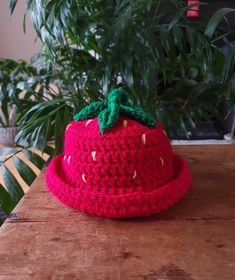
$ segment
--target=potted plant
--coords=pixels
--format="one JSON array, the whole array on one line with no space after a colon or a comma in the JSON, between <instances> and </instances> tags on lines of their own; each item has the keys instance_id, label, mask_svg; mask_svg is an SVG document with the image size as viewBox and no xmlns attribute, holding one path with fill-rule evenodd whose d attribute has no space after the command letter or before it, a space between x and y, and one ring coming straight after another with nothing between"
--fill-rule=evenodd
<instances>
[{"instance_id":1,"label":"potted plant","mask_svg":"<svg viewBox=\"0 0 235 280\"><path fill-rule=\"evenodd\" d=\"M0 144L7 146L14 146L14 139L19 130L19 128L15 120L18 108L17 104L16 99L18 99L19 92L16 92L16 85L20 78L19 74L22 70L24 62L17 62L10 60L0 60L0 100L1 104L0 115Z\"/></svg>"},{"instance_id":2,"label":"potted plant","mask_svg":"<svg viewBox=\"0 0 235 280\"><path fill-rule=\"evenodd\" d=\"M171 136L182 134L188 135L188 129L195 130L200 122L208 119L212 120L217 117L217 107L230 93L230 81L233 65L228 70L224 68L224 61L225 57L218 44L223 41L230 49L234 48L228 36L232 31L224 25L220 25L224 19L233 9L225 8L217 11L209 18L203 17L197 20L190 20L186 15L189 8L184 0L170 1L127 1L85 1L43 1L29 0L26 11L30 14L35 29L43 44L43 56L48 64L59 72L60 87L62 94L59 100L61 111L66 105L69 112L76 112L90 102L104 98L109 90L116 85L117 78L121 77L123 83L129 92L133 103L141 104L146 110L163 123ZM23 130L22 137L31 135L30 126L37 125L34 116L40 109L41 118L38 122L38 127L48 123L47 115L52 105L52 100L43 103L43 109L38 107L33 108L22 120ZM63 129L59 123L62 119L55 114L50 120L59 130L41 130L41 138L46 139L52 137L55 141L56 145L60 146ZM17 3L17 0L10 1L10 8L12 13Z\"/></svg>"},{"instance_id":3,"label":"potted plant","mask_svg":"<svg viewBox=\"0 0 235 280\"><path fill-rule=\"evenodd\" d=\"M1 107L0 121L1 125L0 132L0 141L4 146L0 147L0 169L5 186L0 184L0 223L12 210L25 193L17 178L16 173L11 171L7 162L11 161L19 175L29 187L36 177L35 168L41 170L45 163L45 154L49 156L53 153L54 149L49 146L45 146L42 152L38 145L37 149L32 149L26 138L21 142L16 144L15 139L16 134L20 131L20 119L31 107L44 101L50 95L49 90L49 83L53 79L44 68L38 69L24 61L16 61L7 59L5 60L0 60L0 95ZM30 166L27 161L31 162Z\"/></svg>"},{"instance_id":4,"label":"potted plant","mask_svg":"<svg viewBox=\"0 0 235 280\"><path fill-rule=\"evenodd\" d=\"M23 91L22 87L25 83L32 84L31 77L36 77L37 73L36 68L30 65L25 61L21 60L17 61L9 59L2 59L0 62L0 128L0 144L6 146L13 146L15 137L19 130L19 125L18 120L22 113L22 111L34 105L35 97L33 90L34 86L32 87L31 91Z\"/></svg>"}]
</instances>

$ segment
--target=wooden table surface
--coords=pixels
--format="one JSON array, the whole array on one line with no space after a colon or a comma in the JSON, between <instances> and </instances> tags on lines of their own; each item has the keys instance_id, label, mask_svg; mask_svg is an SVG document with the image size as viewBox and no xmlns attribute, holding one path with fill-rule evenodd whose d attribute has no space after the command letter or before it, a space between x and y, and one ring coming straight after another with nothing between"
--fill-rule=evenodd
<instances>
[{"instance_id":1,"label":"wooden table surface","mask_svg":"<svg viewBox=\"0 0 235 280\"><path fill-rule=\"evenodd\" d=\"M211 146L175 146L174 150L185 157L191 167L193 178L193 184L190 191L183 200L165 212L153 217L122 220L114 220L97 217L78 212L63 205L46 190L43 172L36 180L31 188L13 212L12 217L7 220L0 229L0 279L14 280L41 279L82 279L143 280L194 280L198 279L209 280L231 280L235 278L235 145Z\"/></svg>"}]
</instances>

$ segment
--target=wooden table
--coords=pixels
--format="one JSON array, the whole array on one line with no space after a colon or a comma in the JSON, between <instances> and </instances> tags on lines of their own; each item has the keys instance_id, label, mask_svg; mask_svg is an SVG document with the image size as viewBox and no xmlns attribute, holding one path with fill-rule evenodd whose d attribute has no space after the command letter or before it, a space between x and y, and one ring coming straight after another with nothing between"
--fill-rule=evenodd
<instances>
[{"instance_id":1,"label":"wooden table","mask_svg":"<svg viewBox=\"0 0 235 280\"><path fill-rule=\"evenodd\" d=\"M8 219L0 229L0 279L14 280L41 279L93 279L97 280L102 279L164 280L168 279L179 280L195 280L199 279L208 280L231 280L235 278L235 146L231 145L211 146L175 146L174 150L186 158L191 168L193 176L193 185L190 191L183 200L162 214L153 217L123 220L110 220L84 214L64 206L46 190L44 180L44 172L38 177L31 188L13 212L12 217Z\"/></svg>"}]
</instances>

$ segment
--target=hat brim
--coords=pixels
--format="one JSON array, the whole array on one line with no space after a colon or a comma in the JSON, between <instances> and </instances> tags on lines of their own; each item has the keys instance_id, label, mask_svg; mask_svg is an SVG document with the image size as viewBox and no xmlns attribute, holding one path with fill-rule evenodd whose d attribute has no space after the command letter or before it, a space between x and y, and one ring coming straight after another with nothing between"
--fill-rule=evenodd
<instances>
[{"instance_id":1,"label":"hat brim","mask_svg":"<svg viewBox=\"0 0 235 280\"><path fill-rule=\"evenodd\" d=\"M46 181L49 191L53 193L60 201L68 206L88 213L111 218L118 218L142 216L147 216L159 213L173 205L183 197L187 192L191 184L191 174L186 162L179 156L175 154L173 159L174 163L174 174L172 180L167 184L150 192L144 193L145 192L139 193L137 192L132 194L118 195L106 195L88 192L69 185L63 173L63 169L61 167L61 163L63 159L63 154L56 156L50 163L46 172Z\"/></svg>"}]
</instances>

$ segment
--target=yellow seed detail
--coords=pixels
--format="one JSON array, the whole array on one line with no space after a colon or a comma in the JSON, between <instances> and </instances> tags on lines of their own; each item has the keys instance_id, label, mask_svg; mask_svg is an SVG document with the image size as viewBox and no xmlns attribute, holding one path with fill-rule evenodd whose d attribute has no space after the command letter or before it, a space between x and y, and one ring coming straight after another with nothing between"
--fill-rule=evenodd
<instances>
[{"instance_id":1,"label":"yellow seed detail","mask_svg":"<svg viewBox=\"0 0 235 280\"><path fill-rule=\"evenodd\" d=\"M96 161L96 151L92 151L92 157L93 161Z\"/></svg>"},{"instance_id":2,"label":"yellow seed detail","mask_svg":"<svg viewBox=\"0 0 235 280\"><path fill-rule=\"evenodd\" d=\"M163 132L167 138L167 134L165 130L163 130Z\"/></svg>"},{"instance_id":3,"label":"yellow seed detail","mask_svg":"<svg viewBox=\"0 0 235 280\"><path fill-rule=\"evenodd\" d=\"M66 128L66 132L68 130L71 125L70 123Z\"/></svg>"},{"instance_id":4,"label":"yellow seed detail","mask_svg":"<svg viewBox=\"0 0 235 280\"><path fill-rule=\"evenodd\" d=\"M135 169L134 172L132 179L135 179L137 175L137 173Z\"/></svg>"},{"instance_id":5,"label":"yellow seed detail","mask_svg":"<svg viewBox=\"0 0 235 280\"><path fill-rule=\"evenodd\" d=\"M93 119L89 119L86 123L86 126L88 126L88 125L92 120L93 122Z\"/></svg>"},{"instance_id":6,"label":"yellow seed detail","mask_svg":"<svg viewBox=\"0 0 235 280\"><path fill-rule=\"evenodd\" d=\"M85 178L85 174L82 174L82 180L85 182L83 183L87 183Z\"/></svg>"},{"instance_id":7,"label":"yellow seed detail","mask_svg":"<svg viewBox=\"0 0 235 280\"><path fill-rule=\"evenodd\" d=\"M123 127L127 127L127 122L128 124L127 120L124 120L123 123Z\"/></svg>"},{"instance_id":8,"label":"yellow seed detail","mask_svg":"<svg viewBox=\"0 0 235 280\"><path fill-rule=\"evenodd\" d=\"M142 142L145 146L146 142L146 134L142 134Z\"/></svg>"},{"instance_id":9,"label":"yellow seed detail","mask_svg":"<svg viewBox=\"0 0 235 280\"><path fill-rule=\"evenodd\" d=\"M164 165L164 161L162 157L160 157L161 162L162 166Z\"/></svg>"}]
</instances>

